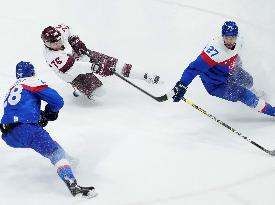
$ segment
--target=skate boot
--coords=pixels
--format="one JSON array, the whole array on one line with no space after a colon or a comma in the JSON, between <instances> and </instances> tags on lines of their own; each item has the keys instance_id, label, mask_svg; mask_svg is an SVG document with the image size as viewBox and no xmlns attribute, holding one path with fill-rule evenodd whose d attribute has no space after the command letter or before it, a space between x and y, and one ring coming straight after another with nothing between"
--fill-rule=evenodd
<instances>
[{"instance_id":1,"label":"skate boot","mask_svg":"<svg viewBox=\"0 0 275 205\"><path fill-rule=\"evenodd\" d=\"M74 97L79 97L80 94L76 91L73 92Z\"/></svg>"},{"instance_id":2,"label":"skate boot","mask_svg":"<svg viewBox=\"0 0 275 205\"><path fill-rule=\"evenodd\" d=\"M130 64L124 64L124 65L121 72L123 73L121 74L125 77L129 77L131 71L132 65Z\"/></svg>"},{"instance_id":3,"label":"skate boot","mask_svg":"<svg viewBox=\"0 0 275 205\"><path fill-rule=\"evenodd\" d=\"M78 185L76 180L72 181L68 179L69 180L65 180L65 182L70 191L73 196L81 196L85 198L92 198L96 196L97 196L97 192L96 194L94 187L90 186L92 187L82 187Z\"/></svg>"},{"instance_id":4,"label":"skate boot","mask_svg":"<svg viewBox=\"0 0 275 205\"><path fill-rule=\"evenodd\" d=\"M150 75L147 73L145 73L144 78L145 81L149 83L156 84L158 84L160 79L160 77L156 75Z\"/></svg>"},{"instance_id":5,"label":"skate boot","mask_svg":"<svg viewBox=\"0 0 275 205\"><path fill-rule=\"evenodd\" d=\"M75 90L74 91L73 93L74 97L79 97L80 95L79 91Z\"/></svg>"},{"instance_id":6,"label":"skate boot","mask_svg":"<svg viewBox=\"0 0 275 205\"><path fill-rule=\"evenodd\" d=\"M259 99L257 106L255 108L260 112L270 116L275 116L275 107L274 107L268 103L261 99Z\"/></svg>"},{"instance_id":7,"label":"skate boot","mask_svg":"<svg viewBox=\"0 0 275 205\"><path fill-rule=\"evenodd\" d=\"M275 107L273 107L269 104L266 103L266 104L265 108L260 111L261 112L268 115L273 116L275 117Z\"/></svg>"}]
</instances>

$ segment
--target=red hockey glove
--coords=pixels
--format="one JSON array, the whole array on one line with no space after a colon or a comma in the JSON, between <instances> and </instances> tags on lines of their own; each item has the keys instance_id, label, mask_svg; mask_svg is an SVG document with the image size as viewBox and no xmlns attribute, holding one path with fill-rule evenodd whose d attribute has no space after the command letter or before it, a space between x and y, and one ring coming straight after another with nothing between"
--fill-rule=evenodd
<instances>
[{"instance_id":1,"label":"red hockey glove","mask_svg":"<svg viewBox=\"0 0 275 205\"><path fill-rule=\"evenodd\" d=\"M74 52L79 55L83 55L87 53L87 49L85 44L82 42L78 36L70 36L68 40Z\"/></svg>"},{"instance_id":2,"label":"red hockey glove","mask_svg":"<svg viewBox=\"0 0 275 205\"><path fill-rule=\"evenodd\" d=\"M100 67L94 72L102 76L108 76L112 75L115 70L118 59L111 57L101 53L95 51L91 51L89 55L90 55L90 62L94 63Z\"/></svg>"}]
</instances>

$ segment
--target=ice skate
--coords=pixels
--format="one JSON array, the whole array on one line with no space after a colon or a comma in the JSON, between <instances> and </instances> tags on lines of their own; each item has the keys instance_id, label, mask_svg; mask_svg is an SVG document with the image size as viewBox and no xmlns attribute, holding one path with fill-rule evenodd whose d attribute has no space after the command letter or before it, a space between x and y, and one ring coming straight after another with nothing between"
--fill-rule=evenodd
<instances>
[{"instance_id":1,"label":"ice skate","mask_svg":"<svg viewBox=\"0 0 275 205\"><path fill-rule=\"evenodd\" d=\"M158 84L160 81L160 77L157 75L150 75L147 73L145 73L144 78L144 80L148 83L154 84Z\"/></svg>"},{"instance_id":2,"label":"ice skate","mask_svg":"<svg viewBox=\"0 0 275 205\"><path fill-rule=\"evenodd\" d=\"M80 95L80 93L76 90L74 90L73 95L75 97L79 97Z\"/></svg>"},{"instance_id":3,"label":"ice skate","mask_svg":"<svg viewBox=\"0 0 275 205\"><path fill-rule=\"evenodd\" d=\"M84 198L92 198L97 196L98 195L95 191L94 187L90 186L91 187L82 187L78 185L76 180L72 181L68 179L69 180L65 180L65 182L71 193L74 197L77 196L82 196Z\"/></svg>"}]
</instances>

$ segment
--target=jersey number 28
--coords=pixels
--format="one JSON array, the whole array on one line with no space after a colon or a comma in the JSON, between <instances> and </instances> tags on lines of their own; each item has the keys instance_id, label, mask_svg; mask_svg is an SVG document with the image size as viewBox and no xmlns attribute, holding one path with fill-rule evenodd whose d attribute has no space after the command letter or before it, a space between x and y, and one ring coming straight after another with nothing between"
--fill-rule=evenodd
<instances>
[{"instance_id":1,"label":"jersey number 28","mask_svg":"<svg viewBox=\"0 0 275 205\"><path fill-rule=\"evenodd\" d=\"M16 105L21 99L21 94L23 90L23 87L20 85L19 85L15 86L15 87L11 89L4 102L4 107L6 107L8 103L13 106L14 105Z\"/></svg>"}]
</instances>

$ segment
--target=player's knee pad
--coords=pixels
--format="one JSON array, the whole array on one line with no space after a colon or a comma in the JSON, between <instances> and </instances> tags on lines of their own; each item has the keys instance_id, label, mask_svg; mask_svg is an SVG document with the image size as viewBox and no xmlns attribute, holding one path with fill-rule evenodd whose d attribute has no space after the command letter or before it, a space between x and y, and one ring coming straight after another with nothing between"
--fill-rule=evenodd
<instances>
[{"instance_id":1,"label":"player's knee pad","mask_svg":"<svg viewBox=\"0 0 275 205\"><path fill-rule=\"evenodd\" d=\"M56 149L47 157L50 159L51 163L55 165L56 163L62 159L65 159L66 158L66 154L64 150L59 146L58 145L57 149Z\"/></svg>"}]
</instances>

